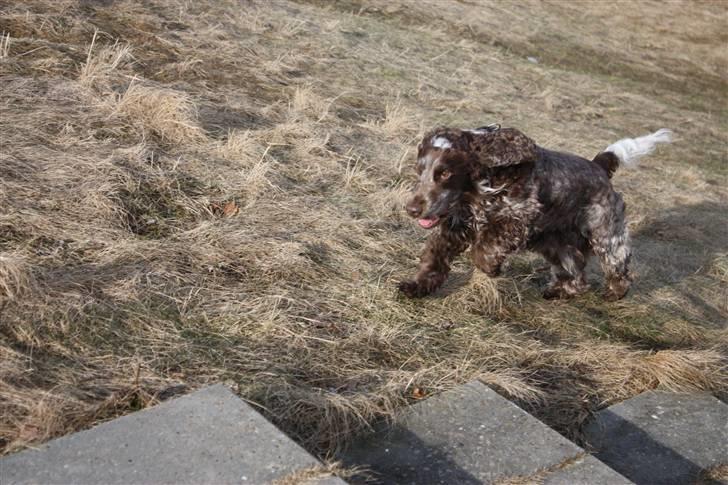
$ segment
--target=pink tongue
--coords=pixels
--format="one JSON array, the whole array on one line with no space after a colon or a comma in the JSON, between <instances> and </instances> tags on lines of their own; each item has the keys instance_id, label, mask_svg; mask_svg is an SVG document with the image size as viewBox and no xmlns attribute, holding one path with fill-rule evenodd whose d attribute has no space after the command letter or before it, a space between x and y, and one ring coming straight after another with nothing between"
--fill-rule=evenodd
<instances>
[{"instance_id":1,"label":"pink tongue","mask_svg":"<svg viewBox=\"0 0 728 485\"><path fill-rule=\"evenodd\" d=\"M418 222L421 227L428 229L432 227L437 223L438 219L439 218L435 218L433 219L419 219Z\"/></svg>"}]
</instances>

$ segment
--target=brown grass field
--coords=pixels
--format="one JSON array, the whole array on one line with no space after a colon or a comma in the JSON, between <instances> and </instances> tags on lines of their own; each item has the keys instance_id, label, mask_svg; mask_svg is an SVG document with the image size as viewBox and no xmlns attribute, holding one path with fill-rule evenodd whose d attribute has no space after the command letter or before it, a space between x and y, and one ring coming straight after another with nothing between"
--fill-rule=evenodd
<instances>
[{"instance_id":1,"label":"brown grass field","mask_svg":"<svg viewBox=\"0 0 728 485\"><path fill-rule=\"evenodd\" d=\"M725 399L728 391L728 48L728 5L720 2L645 1L640 3L504 1L182 1L0 0L0 451L13 452L144 407L211 382L224 381L309 450L324 458L374 421L426 396L478 378L567 436L579 441L581 425L594 411L649 389L711 392ZM544 260L529 254L514 256L503 276L495 280L474 272L466 257L458 261L448 285L434 297L415 301L398 297L395 283L414 272L426 233L404 215L402 204L413 178L414 147L424 131L438 124L472 127L494 122L522 129L542 145L592 156L617 139L672 127L677 137L633 170L619 170L613 183L626 197L635 250L635 286L625 300L607 304L600 298L601 274L596 266L589 271L594 291L573 301L545 301L539 296L547 278Z\"/></svg>"}]
</instances>

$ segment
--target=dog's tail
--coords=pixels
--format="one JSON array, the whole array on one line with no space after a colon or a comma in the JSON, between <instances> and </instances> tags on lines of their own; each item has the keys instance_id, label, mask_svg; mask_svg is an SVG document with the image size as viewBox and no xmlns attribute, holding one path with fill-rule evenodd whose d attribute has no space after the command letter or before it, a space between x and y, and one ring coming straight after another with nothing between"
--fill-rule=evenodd
<instances>
[{"instance_id":1,"label":"dog's tail","mask_svg":"<svg viewBox=\"0 0 728 485\"><path fill-rule=\"evenodd\" d=\"M640 158L653 152L658 143L669 143L672 139L672 131L663 128L652 134L636 138L626 138L618 141L612 144L605 150L596 156L593 161L603 167L611 177L619 165L623 165L631 169L636 166Z\"/></svg>"}]
</instances>

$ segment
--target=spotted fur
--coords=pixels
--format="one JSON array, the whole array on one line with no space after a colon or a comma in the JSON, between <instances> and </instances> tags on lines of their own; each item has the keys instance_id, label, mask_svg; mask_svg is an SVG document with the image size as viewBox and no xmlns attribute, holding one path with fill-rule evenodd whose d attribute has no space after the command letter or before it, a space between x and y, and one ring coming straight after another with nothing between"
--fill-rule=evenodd
<instances>
[{"instance_id":1,"label":"spotted fur","mask_svg":"<svg viewBox=\"0 0 728 485\"><path fill-rule=\"evenodd\" d=\"M546 298L572 297L588 290L584 269L591 253L599 258L606 280L605 298L612 300L622 298L629 290L631 279L628 268L631 256L630 242L625 220L625 204L620 194L614 191L610 178L621 162L626 164L624 153L602 152L591 161L572 154L553 151L540 147L517 129L484 127L474 130L438 128L427 134L418 147L418 181L407 207L408 214L419 220L421 226L433 230L423 252L419 271L413 279L400 283L400 290L409 297L420 297L434 292L446 279L453 259L468 248L474 265L490 276L498 275L508 255L521 250L532 250L541 254L551 265L551 282L543 293ZM665 141L657 136L637 138L644 153L652 150L643 146L646 140ZM632 140L623 140L612 146L632 146Z\"/></svg>"}]
</instances>

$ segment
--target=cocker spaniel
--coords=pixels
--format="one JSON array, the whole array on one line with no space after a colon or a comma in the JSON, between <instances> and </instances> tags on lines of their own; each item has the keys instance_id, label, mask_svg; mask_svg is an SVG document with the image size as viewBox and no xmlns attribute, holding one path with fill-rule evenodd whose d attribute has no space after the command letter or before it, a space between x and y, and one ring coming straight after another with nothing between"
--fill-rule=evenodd
<instances>
[{"instance_id":1,"label":"cocker spaniel","mask_svg":"<svg viewBox=\"0 0 728 485\"><path fill-rule=\"evenodd\" d=\"M590 253L598 255L606 281L605 298L612 301L622 298L629 290L631 279L628 269L631 253L629 237L625 221L625 204L620 194L613 189L610 179L619 165L634 166L639 158L652 152L657 144L671 141L671 131L664 129L643 137L619 140L591 160L572 154L554 151L541 147L519 130L493 125L471 131L440 127L426 134L419 145L416 167L418 180L405 209L422 227L432 231L421 258L420 268L414 279L400 283L399 290L409 297L421 297L432 293L444 283L454 258L469 247L471 258L476 267L491 276L498 276L508 254L525 249L539 252L551 265L552 279L543 294L545 298L568 298L588 291L585 269Z\"/></svg>"}]
</instances>

